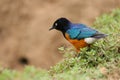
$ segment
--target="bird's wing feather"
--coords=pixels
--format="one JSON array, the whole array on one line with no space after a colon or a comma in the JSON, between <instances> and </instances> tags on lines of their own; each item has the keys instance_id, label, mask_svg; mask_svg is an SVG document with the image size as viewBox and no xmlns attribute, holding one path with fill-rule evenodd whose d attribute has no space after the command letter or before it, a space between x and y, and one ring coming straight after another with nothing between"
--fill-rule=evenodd
<instances>
[{"instance_id":1,"label":"bird's wing feather","mask_svg":"<svg viewBox=\"0 0 120 80\"><path fill-rule=\"evenodd\" d=\"M72 39L76 39L77 37L81 32L81 30L77 28L71 28L73 29L69 29L66 33L68 33L69 37Z\"/></svg>"},{"instance_id":2,"label":"bird's wing feather","mask_svg":"<svg viewBox=\"0 0 120 80\"><path fill-rule=\"evenodd\" d=\"M77 40L90 37L96 34L97 31L93 29L85 27L83 28L75 27L77 28L72 28L67 31L67 32L69 35L71 39L79 39Z\"/></svg>"},{"instance_id":3,"label":"bird's wing feather","mask_svg":"<svg viewBox=\"0 0 120 80\"><path fill-rule=\"evenodd\" d=\"M92 36L96 34L98 32L96 30L89 28L83 28L82 27L81 32L78 36L77 39L87 38Z\"/></svg>"}]
</instances>

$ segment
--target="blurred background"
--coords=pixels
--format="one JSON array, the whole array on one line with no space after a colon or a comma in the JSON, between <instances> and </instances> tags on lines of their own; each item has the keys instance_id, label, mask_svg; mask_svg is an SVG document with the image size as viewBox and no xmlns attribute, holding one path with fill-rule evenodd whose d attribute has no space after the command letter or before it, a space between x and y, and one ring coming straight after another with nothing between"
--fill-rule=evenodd
<instances>
[{"instance_id":1,"label":"blurred background","mask_svg":"<svg viewBox=\"0 0 120 80\"><path fill-rule=\"evenodd\" d=\"M66 41L63 37L62 34L57 31L53 30L54 31L49 31L49 29L52 25L55 20L60 17L65 17L76 23L83 23L90 26L95 21L96 17L97 17L102 14L107 12L108 13L112 10L116 8L120 7L120 0L69 0L71 1L63 0L0 0L0 66L1 66L14 69L21 69L26 65L31 65L42 68L47 69L49 69L49 67L54 65L62 59L62 55L63 54L59 53L58 48L63 45L67 46L71 46L71 44Z\"/></svg>"}]
</instances>

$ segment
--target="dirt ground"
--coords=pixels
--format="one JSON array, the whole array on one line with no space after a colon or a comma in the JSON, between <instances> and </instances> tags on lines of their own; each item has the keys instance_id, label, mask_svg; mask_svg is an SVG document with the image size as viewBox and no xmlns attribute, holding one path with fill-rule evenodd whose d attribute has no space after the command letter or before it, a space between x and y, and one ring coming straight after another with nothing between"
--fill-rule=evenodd
<instances>
[{"instance_id":1,"label":"dirt ground","mask_svg":"<svg viewBox=\"0 0 120 80\"><path fill-rule=\"evenodd\" d=\"M55 20L60 17L65 17L76 23L83 23L89 25L91 25L94 20L100 15L105 12L109 12L115 8L120 7L120 0L70 0L69 2L66 0L0 0L0 64L1 66L10 68L15 69L22 69L24 65L25 64L32 65L46 69L60 61L62 58L62 54L60 54L57 48L61 46L62 45L71 46L63 37L58 31L50 31L48 30L52 25Z\"/></svg>"}]
</instances>

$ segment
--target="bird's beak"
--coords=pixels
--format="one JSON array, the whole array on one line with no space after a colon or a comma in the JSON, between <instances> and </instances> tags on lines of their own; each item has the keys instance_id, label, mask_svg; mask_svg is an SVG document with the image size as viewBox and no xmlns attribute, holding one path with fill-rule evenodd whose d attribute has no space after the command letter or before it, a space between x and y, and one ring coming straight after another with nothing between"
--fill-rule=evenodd
<instances>
[{"instance_id":1,"label":"bird's beak","mask_svg":"<svg viewBox=\"0 0 120 80\"><path fill-rule=\"evenodd\" d=\"M49 31L55 28L53 27L52 26L49 30Z\"/></svg>"}]
</instances>

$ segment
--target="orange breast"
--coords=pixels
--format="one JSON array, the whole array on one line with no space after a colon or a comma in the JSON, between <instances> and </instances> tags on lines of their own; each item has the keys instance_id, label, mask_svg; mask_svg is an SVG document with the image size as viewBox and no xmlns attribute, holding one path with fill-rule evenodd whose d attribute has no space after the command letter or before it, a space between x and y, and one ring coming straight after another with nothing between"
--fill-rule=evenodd
<instances>
[{"instance_id":1,"label":"orange breast","mask_svg":"<svg viewBox=\"0 0 120 80\"><path fill-rule=\"evenodd\" d=\"M79 49L87 46L89 45L83 40L85 39L79 40L75 39L71 39L67 33L66 32L65 36L68 41L72 44L73 44L73 47L74 45L78 52L79 51L81 50Z\"/></svg>"}]
</instances>

